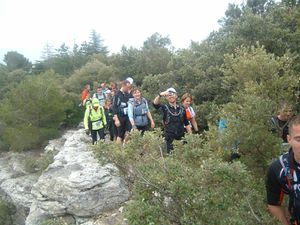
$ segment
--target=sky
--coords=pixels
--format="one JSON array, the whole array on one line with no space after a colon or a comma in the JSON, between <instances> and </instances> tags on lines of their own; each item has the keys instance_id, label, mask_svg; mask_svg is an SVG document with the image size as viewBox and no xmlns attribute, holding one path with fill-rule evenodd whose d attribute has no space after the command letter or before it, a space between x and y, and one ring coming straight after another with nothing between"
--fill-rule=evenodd
<instances>
[{"instance_id":1,"label":"sky","mask_svg":"<svg viewBox=\"0 0 300 225\"><path fill-rule=\"evenodd\" d=\"M32 62L41 59L42 53L47 43L55 49L59 48L63 43L72 48L76 42L79 46L84 40L88 42L91 31L94 30L98 33L103 41L104 46L107 46L110 53L116 53L120 52L122 46L140 48L149 36L157 32L164 37L169 37L175 49L188 48L192 41L200 42L206 38L213 31L219 29L218 20L224 16L229 3L241 4L244 0L0 0L0 21L1 26L0 43L0 63L3 59L5 54L9 51L16 51L26 57Z\"/></svg>"}]
</instances>

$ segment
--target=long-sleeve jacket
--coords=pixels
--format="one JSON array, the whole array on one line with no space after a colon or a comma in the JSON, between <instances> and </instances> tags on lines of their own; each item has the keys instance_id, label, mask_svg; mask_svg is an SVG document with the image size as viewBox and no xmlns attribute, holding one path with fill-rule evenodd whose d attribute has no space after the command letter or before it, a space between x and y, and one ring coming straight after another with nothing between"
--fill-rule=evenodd
<instances>
[{"instance_id":1,"label":"long-sleeve jacket","mask_svg":"<svg viewBox=\"0 0 300 225\"><path fill-rule=\"evenodd\" d=\"M97 112L91 105L90 107L86 109L84 117L84 125L85 129L99 130L100 129L107 125L107 123L104 108L101 106L98 107ZM89 127L89 117L90 119L90 126L92 127Z\"/></svg>"}]
</instances>

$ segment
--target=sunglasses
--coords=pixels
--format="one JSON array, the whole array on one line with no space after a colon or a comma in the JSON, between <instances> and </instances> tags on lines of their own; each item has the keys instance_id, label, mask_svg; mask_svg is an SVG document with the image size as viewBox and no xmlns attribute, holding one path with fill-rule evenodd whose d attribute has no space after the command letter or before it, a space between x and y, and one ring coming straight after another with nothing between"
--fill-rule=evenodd
<instances>
[{"instance_id":1,"label":"sunglasses","mask_svg":"<svg viewBox=\"0 0 300 225\"><path fill-rule=\"evenodd\" d=\"M172 92L170 92L166 95L169 97L173 97L177 95L176 94Z\"/></svg>"}]
</instances>

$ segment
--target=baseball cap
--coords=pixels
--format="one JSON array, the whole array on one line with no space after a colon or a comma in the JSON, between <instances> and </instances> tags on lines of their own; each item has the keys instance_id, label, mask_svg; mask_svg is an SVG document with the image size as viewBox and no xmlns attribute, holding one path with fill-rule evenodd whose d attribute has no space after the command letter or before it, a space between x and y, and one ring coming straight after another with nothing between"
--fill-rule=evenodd
<instances>
[{"instance_id":1,"label":"baseball cap","mask_svg":"<svg viewBox=\"0 0 300 225\"><path fill-rule=\"evenodd\" d=\"M166 92L177 93L175 89L173 88L168 88L166 91Z\"/></svg>"},{"instance_id":2,"label":"baseball cap","mask_svg":"<svg viewBox=\"0 0 300 225\"><path fill-rule=\"evenodd\" d=\"M126 80L131 84L133 84L133 78L129 77L127 77Z\"/></svg>"}]
</instances>

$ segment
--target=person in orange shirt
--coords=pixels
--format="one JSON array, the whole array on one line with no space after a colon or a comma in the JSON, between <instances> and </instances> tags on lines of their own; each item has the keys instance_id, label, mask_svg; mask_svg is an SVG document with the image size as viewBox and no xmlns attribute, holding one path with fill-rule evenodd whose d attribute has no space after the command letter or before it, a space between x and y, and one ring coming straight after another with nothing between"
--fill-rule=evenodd
<instances>
[{"instance_id":1,"label":"person in orange shirt","mask_svg":"<svg viewBox=\"0 0 300 225\"><path fill-rule=\"evenodd\" d=\"M192 100L192 95L188 93L186 93L181 97L182 104L186 112L186 115L188 120L196 133L200 132L199 131L196 119L195 118L196 115L193 109L190 105L193 99Z\"/></svg>"},{"instance_id":2,"label":"person in orange shirt","mask_svg":"<svg viewBox=\"0 0 300 225\"><path fill-rule=\"evenodd\" d=\"M90 91L90 84L86 84L84 87L83 91L82 91L81 95L82 105L86 99L88 94Z\"/></svg>"}]
</instances>

